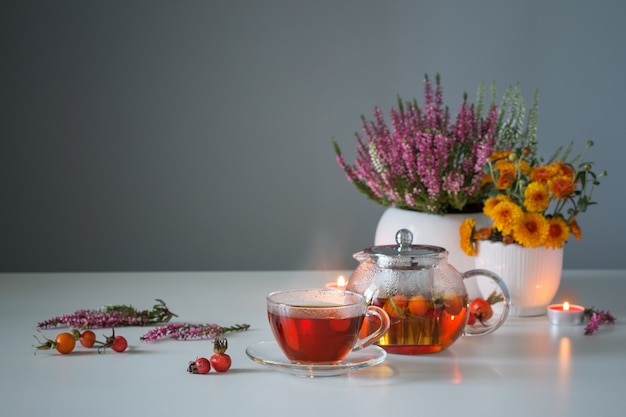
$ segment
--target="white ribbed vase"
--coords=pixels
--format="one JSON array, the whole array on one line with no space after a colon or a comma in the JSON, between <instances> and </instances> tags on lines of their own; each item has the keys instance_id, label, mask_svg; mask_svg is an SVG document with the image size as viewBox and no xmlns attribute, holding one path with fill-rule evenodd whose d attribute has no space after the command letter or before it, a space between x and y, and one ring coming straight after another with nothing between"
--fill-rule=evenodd
<instances>
[{"instance_id":1,"label":"white ribbed vase","mask_svg":"<svg viewBox=\"0 0 626 417\"><path fill-rule=\"evenodd\" d=\"M478 254L476 258L476 268L488 269L499 275L507 285L511 298L510 316L536 316L546 314L546 307L551 303L559 288L561 277L563 261L563 249L555 249L543 247L533 248L528 248L515 244L505 245L499 242L480 241L478 247Z\"/></svg>"}]
</instances>

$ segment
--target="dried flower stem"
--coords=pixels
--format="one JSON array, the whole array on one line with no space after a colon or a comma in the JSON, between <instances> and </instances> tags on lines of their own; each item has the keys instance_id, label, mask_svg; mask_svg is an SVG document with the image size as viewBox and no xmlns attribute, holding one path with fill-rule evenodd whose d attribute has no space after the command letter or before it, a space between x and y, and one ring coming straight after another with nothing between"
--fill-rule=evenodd
<instances>
[{"instance_id":1,"label":"dried flower stem","mask_svg":"<svg viewBox=\"0 0 626 417\"><path fill-rule=\"evenodd\" d=\"M151 330L140 337L140 340L146 342L152 342L160 339L169 338L176 340L203 339L207 339L212 340L226 333L244 331L249 330L250 324L239 324L227 327L223 327L216 324L203 324L181 323L171 323L166 325L157 327Z\"/></svg>"},{"instance_id":2,"label":"dried flower stem","mask_svg":"<svg viewBox=\"0 0 626 417\"><path fill-rule=\"evenodd\" d=\"M611 325L615 323L615 317L607 310L597 310L593 308L593 307L585 310L584 315L589 318L589 320L584 330L584 335L592 335L595 331L599 330L599 326L602 324L611 324Z\"/></svg>"},{"instance_id":3,"label":"dried flower stem","mask_svg":"<svg viewBox=\"0 0 626 417\"><path fill-rule=\"evenodd\" d=\"M153 306L152 310L139 310L127 305L109 305L102 308L89 310L83 309L79 310L72 314L59 316L38 323L38 328L43 329L55 327L98 328L108 328L117 327L154 325L160 323L168 323L172 317L177 317L176 314L170 311L164 301L160 299L156 299L157 303Z\"/></svg>"}]
</instances>

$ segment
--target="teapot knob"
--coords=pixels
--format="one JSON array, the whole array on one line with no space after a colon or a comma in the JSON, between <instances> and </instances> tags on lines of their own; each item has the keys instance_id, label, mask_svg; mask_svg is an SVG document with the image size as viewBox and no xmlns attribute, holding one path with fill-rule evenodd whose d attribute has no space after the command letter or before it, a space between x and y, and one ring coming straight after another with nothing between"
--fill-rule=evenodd
<instances>
[{"instance_id":1,"label":"teapot knob","mask_svg":"<svg viewBox=\"0 0 626 417\"><path fill-rule=\"evenodd\" d=\"M398 245L398 251L400 252L407 251L411 250L411 246L413 239L413 235L411 231L407 229L400 229L396 234L395 238Z\"/></svg>"}]
</instances>

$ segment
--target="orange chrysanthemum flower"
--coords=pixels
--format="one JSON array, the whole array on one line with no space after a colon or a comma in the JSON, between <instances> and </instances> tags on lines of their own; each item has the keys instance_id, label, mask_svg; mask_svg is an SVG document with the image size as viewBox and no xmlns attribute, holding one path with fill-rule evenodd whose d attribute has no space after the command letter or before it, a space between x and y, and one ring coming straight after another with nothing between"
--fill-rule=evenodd
<instances>
[{"instance_id":1,"label":"orange chrysanthemum flower","mask_svg":"<svg viewBox=\"0 0 626 417\"><path fill-rule=\"evenodd\" d=\"M545 247L556 248L562 248L564 243L568 240L570 232L570 228L565 221L561 216L557 216L552 218L548 220L549 227L545 242Z\"/></svg>"},{"instance_id":2,"label":"orange chrysanthemum flower","mask_svg":"<svg viewBox=\"0 0 626 417\"><path fill-rule=\"evenodd\" d=\"M564 175L560 175L553 178L549 181L549 189L552 194L559 199L564 199L574 193L576 188L573 179Z\"/></svg>"},{"instance_id":3,"label":"orange chrysanthemum flower","mask_svg":"<svg viewBox=\"0 0 626 417\"><path fill-rule=\"evenodd\" d=\"M564 162L560 161L552 164L554 171L555 171L555 175L560 176L565 176L569 178L573 181L575 177L576 174L573 168L570 164L562 163Z\"/></svg>"},{"instance_id":4,"label":"orange chrysanthemum flower","mask_svg":"<svg viewBox=\"0 0 626 417\"><path fill-rule=\"evenodd\" d=\"M524 215L522 209L518 205L511 201L502 201L493 208L490 215L494 222L494 227L504 234L509 234L518 226Z\"/></svg>"},{"instance_id":5,"label":"orange chrysanthemum flower","mask_svg":"<svg viewBox=\"0 0 626 417\"><path fill-rule=\"evenodd\" d=\"M494 170L498 172L497 177L497 188L501 190L508 188L517 178L517 170L516 165L512 162L508 160L500 160L494 165Z\"/></svg>"},{"instance_id":6,"label":"orange chrysanthemum flower","mask_svg":"<svg viewBox=\"0 0 626 417\"><path fill-rule=\"evenodd\" d=\"M540 166L532 168L529 174L530 179L533 181L538 182L543 184L547 184L550 179L554 176L555 170L553 166L547 165L549 166Z\"/></svg>"},{"instance_id":7,"label":"orange chrysanthemum flower","mask_svg":"<svg viewBox=\"0 0 626 417\"><path fill-rule=\"evenodd\" d=\"M515 178L514 176L507 172L503 172L498 178L497 184L497 188L500 190L504 190L510 187L513 182Z\"/></svg>"},{"instance_id":8,"label":"orange chrysanthemum flower","mask_svg":"<svg viewBox=\"0 0 626 417\"><path fill-rule=\"evenodd\" d=\"M577 240L582 240L582 232L575 217L570 220L569 224L571 233L572 233Z\"/></svg>"},{"instance_id":9,"label":"orange chrysanthemum flower","mask_svg":"<svg viewBox=\"0 0 626 417\"><path fill-rule=\"evenodd\" d=\"M490 154L490 157L491 161L496 162L501 160L506 159L508 160L510 156L515 153L512 151L495 151Z\"/></svg>"},{"instance_id":10,"label":"orange chrysanthemum flower","mask_svg":"<svg viewBox=\"0 0 626 417\"><path fill-rule=\"evenodd\" d=\"M476 223L473 218L466 218L462 223L460 227L460 245L463 252L470 256L476 256L476 250L473 243L472 237L473 233Z\"/></svg>"},{"instance_id":11,"label":"orange chrysanthemum flower","mask_svg":"<svg viewBox=\"0 0 626 417\"><path fill-rule=\"evenodd\" d=\"M528 247L537 247L543 245L548 234L549 226L547 219L542 215L538 213L525 213L522 219L514 230L514 236L516 241L523 246Z\"/></svg>"},{"instance_id":12,"label":"orange chrysanthemum flower","mask_svg":"<svg viewBox=\"0 0 626 417\"><path fill-rule=\"evenodd\" d=\"M524 201L523 203L526 209L531 212L542 212L548 208L550 201L550 196L548 190L546 186L538 182L531 182L526 188L524 195Z\"/></svg>"}]
</instances>

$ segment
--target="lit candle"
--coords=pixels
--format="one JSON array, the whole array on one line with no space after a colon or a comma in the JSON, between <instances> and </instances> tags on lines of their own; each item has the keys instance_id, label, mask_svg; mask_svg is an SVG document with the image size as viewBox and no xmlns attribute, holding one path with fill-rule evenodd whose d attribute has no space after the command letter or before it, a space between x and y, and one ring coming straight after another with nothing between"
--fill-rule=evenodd
<instances>
[{"instance_id":1,"label":"lit candle","mask_svg":"<svg viewBox=\"0 0 626 417\"><path fill-rule=\"evenodd\" d=\"M336 282L329 283L325 284L326 288L335 289L339 289L344 290L346 287L346 280L344 276L340 275L337 280Z\"/></svg>"},{"instance_id":2,"label":"lit candle","mask_svg":"<svg viewBox=\"0 0 626 417\"><path fill-rule=\"evenodd\" d=\"M554 304L547 307L548 320L555 325L578 325L582 324L585 308L579 305L573 305L566 301L562 304Z\"/></svg>"}]
</instances>

